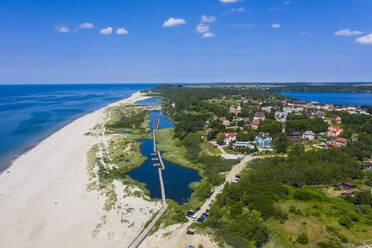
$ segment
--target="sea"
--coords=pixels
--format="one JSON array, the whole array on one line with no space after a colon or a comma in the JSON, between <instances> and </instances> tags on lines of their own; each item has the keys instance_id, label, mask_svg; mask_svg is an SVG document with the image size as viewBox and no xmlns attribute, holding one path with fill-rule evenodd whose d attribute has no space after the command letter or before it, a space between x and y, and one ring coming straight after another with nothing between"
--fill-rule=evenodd
<instances>
[{"instance_id":1,"label":"sea","mask_svg":"<svg viewBox=\"0 0 372 248\"><path fill-rule=\"evenodd\" d=\"M111 103L128 97L140 90L152 88L158 86L154 84L79 84L51 85L0 85L0 172L8 168L12 160L21 154L35 146L39 142L74 120L86 114L101 108Z\"/></svg>"},{"instance_id":2,"label":"sea","mask_svg":"<svg viewBox=\"0 0 372 248\"><path fill-rule=\"evenodd\" d=\"M372 106L372 93L364 93L342 92L281 92L280 94L293 98L305 101L316 101L324 103L333 104L347 105L349 104L359 106L365 105Z\"/></svg>"}]
</instances>

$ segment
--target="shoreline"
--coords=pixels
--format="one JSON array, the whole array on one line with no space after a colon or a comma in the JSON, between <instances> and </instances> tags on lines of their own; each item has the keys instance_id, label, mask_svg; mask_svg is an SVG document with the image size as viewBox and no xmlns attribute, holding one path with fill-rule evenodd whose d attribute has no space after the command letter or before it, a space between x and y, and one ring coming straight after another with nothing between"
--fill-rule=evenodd
<instances>
[{"instance_id":1,"label":"shoreline","mask_svg":"<svg viewBox=\"0 0 372 248\"><path fill-rule=\"evenodd\" d=\"M137 94L141 95L141 91L137 91L127 98L122 99L108 104L102 107L95 110L93 110L73 119L69 121L64 125L60 127L56 130L45 137L40 139L28 148L25 148L25 149L14 156L13 157L8 165L4 169L0 171L0 176L10 170L16 160L20 157L33 149L45 140L49 138L51 136L58 132L65 127L71 124L75 121L87 115L94 113L94 112L106 109L112 105L120 104L120 102L122 102L132 97L136 94ZM133 102L133 103L137 101L144 100L142 99L138 99ZM146 97L144 99L148 98L150 97Z\"/></svg>"},{"instance_id":2,"label":"shoreline","mask_svg":"<svg viewBox=\"0 0 372 248\"><path fill-rule=\"evenodd\" d=\"M0 173L0 247L119 247L124 243L131 241L147 220L151 212L158 208L158 203L149 201L139 198L123 195L123 189L127 186L115 183L116 188L119 194L118 202L123 208L106 211L102 209L106 197L95 191L87 191L87 185L89 181L87 152L96 144L100 142L100 137L88 136L84 134L98 124L103 124L107 117L105 109L125 103L131 104L139 100L149 98L138 91L127 98L117 101L74 120L49 136L34 147L21 155L4 171L11 170L10 174ZM99 224L100 226L98 234L91 236ZM129 209L134 209L129 212L124 212Z\"/></svg>"}]
</instances>

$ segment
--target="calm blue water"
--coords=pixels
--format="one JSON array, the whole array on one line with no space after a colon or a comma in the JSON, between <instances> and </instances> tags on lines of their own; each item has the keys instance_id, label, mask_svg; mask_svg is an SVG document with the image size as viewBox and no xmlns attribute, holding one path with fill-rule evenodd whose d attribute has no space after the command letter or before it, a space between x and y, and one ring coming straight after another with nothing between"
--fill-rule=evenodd
<instances>
[{"instance_id":1,"label":"calm blue water","mask_svg":"<svg viewBox=\"0 0 372 248\"><path fill-rule=\"evenodd\" d=\"M296 98L300 100L308 101L318 101L323 103L334 104L338 104L345 105L350 104L358 106L367 105L372 105L372 94L368 93L363 93L341 92L282 92L278 94L285 95L289 97Z\"/></svg>"},{"instance_id":2,"label":"calm blue water","mask_svg":"<svg viewBox=\"0 0 372 248\"><path fill-rule=\"evenodd\" d=\"M139 90L152 88L157 85L151 84L140 84L134 85L124 84L106 85L0 85L0 172L8 167L12 159L27 150L31 148L40 141L75 119L115 101L128 97L133 93Z\"/></svg>"},{"instance_id":3,"label":"calm blue water","mask_svg":"<svg viewBox=\"0 0 372 248\"><path fill-rule=\"evenodd\" d=\"M196 171L184 168L165 161L164 160L165 167L165 171L163 171L163 178L165 187L166 197L167 199L171 199L181 204L186 201L192 192L188 187L191 182L200 181L200 177ZM151 198L161 198L161 193L157 168L152 167L151 154L153 151L153 140L140 140L144 143L141 147L141 151L148 159L142 166L134 170L128 174L131 178L147 184L147 188L149 189ZM174 127L174 125L163 113L160 122L159 129ZM158 117L159 111L150 112L150 128L152 129L154 120Z\"/></svg>"},{"instance_id":4,"label":"calm blue water","mask_svg":"<svg viewBox=\"0 0 372 248\"><path fill-rule=\"evenodd\" d=\"M154 98L150 98L134 102L137 104L150 105L152 105L160 103L161 99L162 100L161 98L157 98L153 97Z\"/></svg>"}]
</instances>

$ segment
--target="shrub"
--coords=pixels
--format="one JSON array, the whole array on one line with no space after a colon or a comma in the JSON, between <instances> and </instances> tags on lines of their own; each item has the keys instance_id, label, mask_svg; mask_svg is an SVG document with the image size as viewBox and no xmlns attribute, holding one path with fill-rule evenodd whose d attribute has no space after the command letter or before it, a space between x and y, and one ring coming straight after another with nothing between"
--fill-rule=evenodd
<instances>
[{"instance_id":1,"label":"shrub","mask_svg":"<svg viewBox=\"0 0 372 248\"><path fill-rule=\"evenodd\" d=\"M299 235L298 236L296 240L298 243L303 244L303 245L308 244L309 240L307 234L303 233L302 233Z\"/></svg>"},{"instance_id":2,"label":"shrub","mask_svg":"<svg viewBox=\"0 0 372 248\"><path fill-rule=\"evenodd\" d=\"M342 216L339 219L339 224L345 226L347 228L351 228L353 224L353 223L350 217L346 215Z\"/></svg>"},{"instance_id":3,"label":"shrub","mask_svg":"<svg viewBox=\"0 0 372 248\"><path fill-rule=\"evenodd\" d=\"M291 213L295 213L296 209L296 207L292 205L289 207L289 212Z\"/></svg>"},{"instance_id":4,"label":"shrub","mask_svg":"<svg viewBox=\"0 0 372 248\"><path fill-rule=\"evenodd\" d=\"M320 196L309 190L305 189L299 189L295 191L294 196L295 199L305 201L316 200L320 200Z\"/></svg>"},{"instance_id":5,"label":"shrub","mask_svg":"<svg viewBox=\"0 0 372 248\"><path fill-rule=\"evenodd\" d=\"M360 218L360 217L355 211L351 211L347 213L347 216L353 221L358 222Z\"/></svg>"}]
</instances>

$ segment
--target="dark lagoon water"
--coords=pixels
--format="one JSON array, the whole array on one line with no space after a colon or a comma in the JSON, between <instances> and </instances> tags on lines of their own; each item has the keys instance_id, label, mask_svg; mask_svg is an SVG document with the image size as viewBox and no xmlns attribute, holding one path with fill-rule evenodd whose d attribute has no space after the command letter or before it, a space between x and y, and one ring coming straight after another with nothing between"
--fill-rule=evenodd
<instances>
[{"instance_id":1,"label":"dark lagoon water","mask_svg":"<svg viewBox=\"0 0 372 248\"><path fill-rule=\"evenodd\" d=\"M165 171L163 171L163 175L166 197L167 199L171 199L181 204L186 201L192 192L189 187L190 182L200 181L200 177L196 171L178 166L163 160L165 167ZM157 168L152 167L151 154L153 151L153 140L140 140L144 143L141 147L141 151L148 159L142 166L134 170L127 175L134 179L146 183L148 189L149 189L151 198L161 198L161 193ZM162 112L161 121L160 119L159 129L174 127L174 124ZM151 131L154 122L161 112L158 111L154 111L150 113L150 125Z\"/></svg>"},{"instance_id":2,"label":"dark lagoon water","mask_svg":"<svg viewBox=\"0 0 372 248\"><path fill-rule=\"evenodd\" d=\"M75 84L73 85L0 85L0 171L2 171L10 165L11 160L20 154L31 148L39 142L75 119L118 100L128 97L135 92L144 89L148 89L158 86L154 84L121 84L83 85Z\"/></svg>"},{"instance_id":3,"label":"dark lagoon water","mask_svg":"<svg viewBox=\"0 0 372 248\"><path fill-rule=\"evenodd\" d=\"M282 92L278 94L281 94L290 97L295 98L306 101L318 101L323 103L334 104L338 104L345 105L350 104L358 106L367 105L372 105L372 93L363 93L341 92Z\"/></svg>"}]
</instances>

